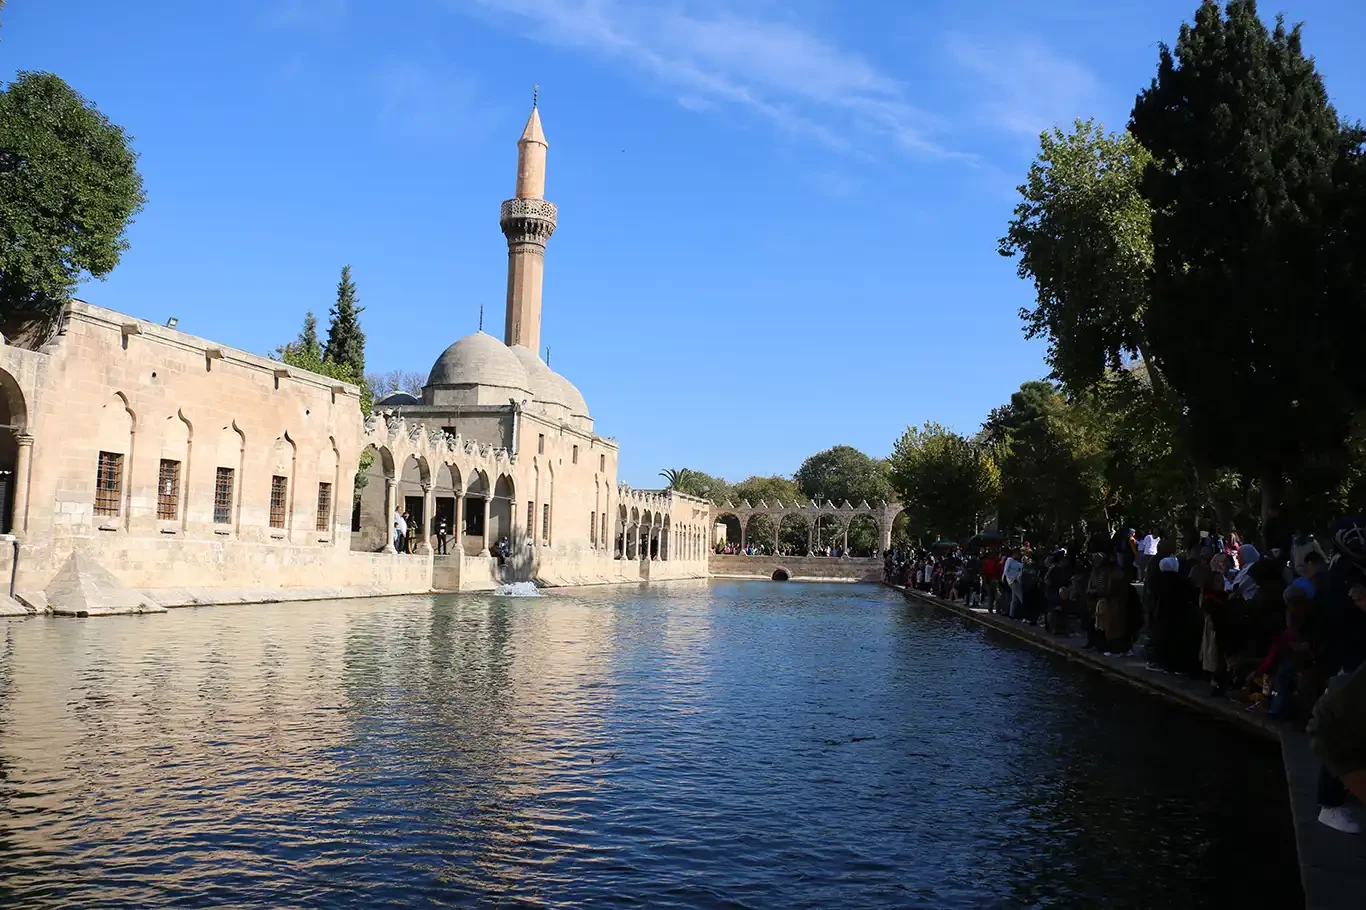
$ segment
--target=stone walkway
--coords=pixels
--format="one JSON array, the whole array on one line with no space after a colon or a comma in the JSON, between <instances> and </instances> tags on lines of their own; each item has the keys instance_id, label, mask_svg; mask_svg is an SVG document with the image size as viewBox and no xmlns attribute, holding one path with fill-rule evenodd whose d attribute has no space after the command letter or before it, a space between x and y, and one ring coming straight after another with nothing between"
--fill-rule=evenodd
<instances>
[{"instance_id":1,"label":"stone walkway","mask_svg":"<svg viewBox=\"0 0 1366 910\"><path fill-rule=\"evenodd\" d=\"M1109 676L1195 710L1199 710L1280 743L1290 796L1306 907L1310 910L1360 910L1366 906L1366 836L1347 836L1317 823L1316 785L1319 763L1310 750L1307 736L1292 727L1231 700L1210 695L1207 683L1149 669L1141 658L1109 658L1084 648L1083 636L1055 636L1042 629L975 608L897 586L909 598L947 610L979 624L1100 671Z\"/></svg>"}]
</instances>

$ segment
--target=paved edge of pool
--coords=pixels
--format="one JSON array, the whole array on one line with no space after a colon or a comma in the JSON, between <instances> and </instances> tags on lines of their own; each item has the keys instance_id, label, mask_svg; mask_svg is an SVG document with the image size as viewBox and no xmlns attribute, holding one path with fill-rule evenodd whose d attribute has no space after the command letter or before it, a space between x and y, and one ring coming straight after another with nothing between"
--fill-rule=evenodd
<instances>
[{"instance_id":1,"label":"paved edge of pool","mask_svg":"<svg viewBox=\"0 0 1366 910\"><path fill-rule=\"evenodd\" d=\"M1303 890L1308 910L1360 910L1366 891L1366 836L1345 835L1318 824L1317 781L1319 766L1305 734L1257 712L1248 712L1230 701L1209 696L1204 684L1149 669L1142 659L1107 658L1085 649L1072 640L1059 638L1033 626L896 585L890 585L910 599L942 609L1088 667L1174 703L1209 714L1259 736L1279 742L1289 793Z\"/></svg>"}]
</instances>

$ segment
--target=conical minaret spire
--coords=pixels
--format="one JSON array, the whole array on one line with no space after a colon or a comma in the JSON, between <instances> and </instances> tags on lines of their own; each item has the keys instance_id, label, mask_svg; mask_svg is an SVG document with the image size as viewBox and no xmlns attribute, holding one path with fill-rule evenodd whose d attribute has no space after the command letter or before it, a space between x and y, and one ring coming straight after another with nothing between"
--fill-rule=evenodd
<instances>
[{"instance_id":1,"label":"conical minaret spire","mask_svg":"<svg viewBox=\"0 0 1366 910\"><path fill-rule=\"evenodd\" d=\"M541 123L536 95L534 95L532 110L518 143L518 166L515 196L501 205L500 226L507 240L509 250L505 343L511 345L521 344L534 352L539 351L545 247L556 226L557 207L544 199L546 156L548 146Z\"/></svg>"}]
</instances>

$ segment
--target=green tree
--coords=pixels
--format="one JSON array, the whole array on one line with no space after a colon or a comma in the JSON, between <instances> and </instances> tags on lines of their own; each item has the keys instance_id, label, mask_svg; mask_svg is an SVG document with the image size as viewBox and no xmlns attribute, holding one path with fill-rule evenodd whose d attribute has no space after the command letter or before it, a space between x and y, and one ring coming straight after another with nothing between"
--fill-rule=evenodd
<instances>
[{"instance_id":1,"label":"green tree","mask_svg":"<svg viewBox=\"0 0 1366 910\"><path fill-rule=\"evenodd\" d=\"M49 73L22 72L0 92L0 331L24 344L44 343L79 281L86 276L105 278L129 246L124 232L146 200L128 135L61 79Z\"/></svg>"},{"instance_id":2,"label":"green tree","mask_svg":"<svg viewBox=\"0 0 1366 910\"><path fill-rule=\"evenodd\" d=\"M1280 18L1270 33L1251 0L1232 0L1222 14L1215 2L1202 3L1192 25L1182 25L1174 50L1161 45L1157 76L1135 103L1129 130L1152 155L1141 188L1153 211L1154 262L1151 297L1145 315L1146 354L1183 401L1193 454L1213 465L1230 467L1260 480L1264 514L1279 497L1283 477L1306 459L1342 452L1364 386L1357 355L1366 320L1360 289L1361 236L1343 238L1353 228L1344 199L1359 193L1361 132L1341 126L1313 62L1303 51L1299 25L1288 30Z\"/></svg>"},{"instance_id":3,"label":"green tree","mask_svg":"<svg viewBox=\"0 0 1366 910\"><path fill-rule=\"evenodd\" d=\"M805 499L827 499L839 504L846 500L855 506L864 500L871 504L891 499L893 495L885 464L850 446L840 445L808 457L796 472L793 478Z\"/></svg>"},{"instance_id":4,"label":"green tree","mask_svg":"<svg viewBox=\"0 0 1366 910\"><path fill-rule=\"evenodd\" d=\"M894 446L889 462L890 483L909 513L912 526L930 535L944 535L961 538L976 532L995 510L1001 490L1000 473L990 448L977 441L967 439L938 424L927 422L922 428L909 428Z\"/></svg>"},{"instance_id":5,"label":"green tree","mask_svg":"<svg viewBox=\"0 0 1366 910\"><path fill-rule=\"evenodd\" d=\"M1069 402L1058 387L1044 380L1024 383L1007 404L992 411L983 427L983 441L993 449L1000 471L1000 516L1003 526L1027 529L1033 537L1042 534L1054 541L1068 539L1088 520L1108 521L1112 503L1104 472L1107 439L1096 409Z\"/></svg>"},{"instance_id":6,"label":"green tree","mask_svg":"<svg viewBox=\"0 0 1366 910\"><path fill-rule=\"evenodd\" d=\"M667 483L666 489L671 490L675 490L680 489L682 485L686 483L691 471L686 468L681 468L677 469L666 469L659 472L660 476L666 479Z\"/></svg>"},{"instance_id":7,"label":"green tree","mask_svg":"<svg viewBox=\"0 0 1366 910\"><path fill-rule=\"evenodd\" d=\"M348 366L353 374L359 378L365 376L365 336L360 326L359 315L365 309L357 305L356 287L351 277L351 267L347 265L342 267L335 303L329 312L331 317L324 355L324 359Z\"/></svg>"},{"instance_id":8,"label":"green tree","mask_svg":"<svg viewBox=\"0 0 1366 910\"><path fill-rule=\"evenodd\" d=\"M1020 310L1027 337L1048 339L1046 359L1056 380L1075 393L1101 380L1107 371L1118 370L1126 358L1145 357L1144 315L1148 306L1152 258L1152 211L1139 186L1150 157L1130 133L1111 134L1093 120L1077 121L1070 135L1057 128L1040 136L1041 150L1019 192L1023 198L997 248L1004 257L1018 257L1019 277L1033 281L1037 295L1034 307Z\"/></svg>"},{"instance_id":9,"label":"green tree","mask_svg":"<svg viewBox=\"0 0 1366 910\"><path fill-rule=\"evenodd\" d=\"M296 342L300 349L311 354L315 354L320 360L322 356L322 349L318 338L316 317L312 311L308 311L305 316L304 325Z\"/></svg>"},{"instance_id":10,"label":"green tree","mask_svg":"<svg viewBox=\"0 0 1366 910\"><path fill-rule=\"evenodd\" d=\"M761 501L773 505L779 502L792 503L802 499L800 490L791 479L776 475L766 477L752 476L734 485L731 490L731 501L737 504L745 499L755 506Z\"/></svg>"}]
</instances>

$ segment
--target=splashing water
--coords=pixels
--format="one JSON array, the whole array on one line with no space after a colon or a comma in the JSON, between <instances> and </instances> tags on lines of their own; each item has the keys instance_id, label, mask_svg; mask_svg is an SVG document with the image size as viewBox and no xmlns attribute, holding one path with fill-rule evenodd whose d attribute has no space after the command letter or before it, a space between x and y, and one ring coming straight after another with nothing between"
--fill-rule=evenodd
<instances>
[{"instance_id":1,"label":"splashing water","mask_svg":"<svg viewBox=\"0 0 1366 910\"><path fill-rule=\"evenodd\" d=\"M500 584L492 593L496 596L523 597L538 597L543 596L533 582L527 581Z\"/></svg>"}]
</instances>

